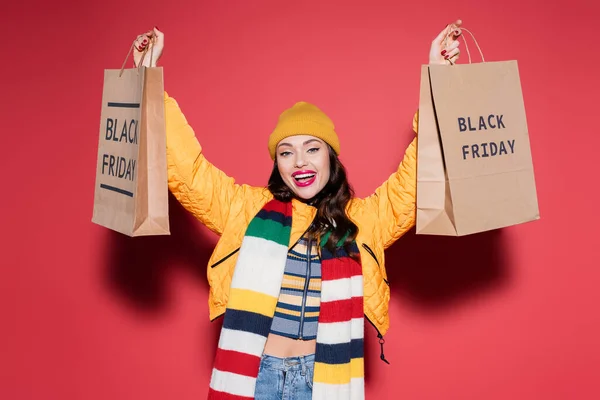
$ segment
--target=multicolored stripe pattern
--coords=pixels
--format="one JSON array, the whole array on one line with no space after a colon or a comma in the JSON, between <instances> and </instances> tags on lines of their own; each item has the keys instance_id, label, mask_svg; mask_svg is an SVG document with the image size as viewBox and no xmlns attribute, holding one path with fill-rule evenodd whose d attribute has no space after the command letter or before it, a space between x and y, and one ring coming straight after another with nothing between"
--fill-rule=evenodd
<instances>
[{"instance_id":1,"label":"multicolored stripe pattern","mask_svg":"<svg viewBox=\"0 0 600 400\"><path fill-rule=\"evenodd\" d=\"M270 330L283 281L292 221L291 203L284 203L274 200L264 206L249 225L242 243L231 285L229 300L225 314L211 379L208 399L234 400L253 399L255 386L262 354ZM362 269L360 263L352 258L341 249L332 254L321 245L321 299L318 323L313 384L313 399L364 399L363 339L364 335ZM358 249L354 243L354 249L358 255Z\"/></svg>"},{"instance_id":2,"label":"multicolored stripe pattern","mask_svg":"<svg viewBox=\"0 0 600 400\"><path fill-rule=\"evenodd\" d=\"M313 399L364 399L364 327L363 280L361 263L353 258L341 247L333 254L321 246L322 281L320 313L318 328L313 385ZM352 243L350 250L357 259L359 252L356 243ZM326 241L326 236L321 243Z\"/></svg>"}]
</instances>

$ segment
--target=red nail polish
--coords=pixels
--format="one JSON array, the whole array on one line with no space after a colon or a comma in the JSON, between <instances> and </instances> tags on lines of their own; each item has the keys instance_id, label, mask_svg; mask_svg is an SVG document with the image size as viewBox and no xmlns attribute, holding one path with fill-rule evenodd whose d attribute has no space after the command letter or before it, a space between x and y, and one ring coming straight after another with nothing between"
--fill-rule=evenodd
<instances>
[{"instance_id":1,"label":"red nail polish","mask_svg":"<svg viewBox=\"0 0 600 400\"><path fill-rule=\"evenodd\" d=\"M447 55L443 58L448 59L450 57Z\"/></svg>"},{"instance_id":2,"label":"red nail polish","mask_svg":"<svg viewBox=\"0 0 600 400\"><path fill-rule=\"evenodd\" d=\"M441 53L441 55L445 55L447 51L445 50L444 49Z\"/></svg>"},{"instance_id":3,"label":"red nail polish","mask_svg":"<svg viewBox=\"0 0 600 400\"><path fill-rule=\"evenodd\" d=\"M155 29L160 31L160 29L156 26L155 25Z\"/></svg>"}]
</instances>

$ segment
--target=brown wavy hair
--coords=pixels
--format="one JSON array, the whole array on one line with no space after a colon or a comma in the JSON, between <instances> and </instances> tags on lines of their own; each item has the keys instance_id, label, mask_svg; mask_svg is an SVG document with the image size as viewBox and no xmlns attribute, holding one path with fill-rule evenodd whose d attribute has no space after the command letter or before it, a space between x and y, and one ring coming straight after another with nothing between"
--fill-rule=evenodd
<instances>
[{"instance_id":1,"label":"brown wavy hair","mask_svg":"<svg viewBox=\"0 0 600 400\"><path fill-rule=\"evenodd\" d=\"M315 207L317 211L315 218L307 231L311 237L320 237L330 230L331 233L325 246L332 253L338 247L342 247L351 255L349 246L355 239L358 233L358 226L346 215L346 210L349 203L354 196L354 191L347 179L347 174L345 168L331 147L327 145L329 153L330 169L330 175L329 180L322 190L312 199L297 199ZM278 201L289 202L293 198L297 198L294 193L283 181L275 161L268 183L268 189ZM344 242L339 246L338 243L344 238ZM331 222L335 221L335 227Z\"/></svg>"}]
</instances>

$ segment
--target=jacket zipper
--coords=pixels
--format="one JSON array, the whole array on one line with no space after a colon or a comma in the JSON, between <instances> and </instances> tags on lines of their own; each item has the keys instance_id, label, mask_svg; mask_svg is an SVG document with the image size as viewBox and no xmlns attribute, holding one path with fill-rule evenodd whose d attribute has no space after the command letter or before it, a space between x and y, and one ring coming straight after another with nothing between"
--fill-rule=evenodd
<instances>
[{"instance_id":1,"label":"jacket zipper","mask_svg":"<svg viewBox=\"0 0 600 400\"><path fill-rule=\"evenodd\" d=\"M236 249L218 261L211 265L211 268L214 268L222 263L232 256L240 250L241 246ZM312 225L312 222L309 226L299 238L299 239L288 248L288 251L291 250L308 231Z\"/></svg>"},{"instance_id":2,"label":"jacket zipper","mask_svg":"<svg viewBox=\"0 0 600 400\"><path fill-rule=\"evenodd\" d=\"M303 293L301 313L300 314L299 335L299 339L302 340L303 338L303 328L305 316L304 314L306 305L311 273L311 252L312 240L309 238L307 248L307 271L305 285Z\"/></svg>"},{"instance_id":3,"label":"jacket zipper","mask_svg":"<svg viewBox=\"0 0 600 400\"><path fill-rule=\"evenodd\" d=\"M212 268L214 268L222 263L232 256L240 250L240 247L239 247L233 251L218 261L214 263L211 267Z\"/></svg>"},{"instance_id":4,"label":"jacket zipper","mask_svg":"<svg viewBox=\"0 0 600 400\"><path fill-rule=\"evenodd\" d=\"M373 322L369 319L367 315L365 313L365 318L373 327L376 330L378 339L379 339L380 349L380 358L381 360L389 365L390 363L385 357L384 352L384 348L385 340L382 335Z\"/></svg>"},{"instance_id":5,"label":"jacket zipper","mask_svg":"<svg viewBox=\"0 0 600 400\"><path fill-rule=\"evenodd\" d=\"M362 245L365 250L371 255L376 262L379 268L381 269L381 268L380 264L373 251L369 246L364 243ZM382 276L382 278L387 285L390 286L389 281L384 278Z\"/></svg>"}]
</instances>

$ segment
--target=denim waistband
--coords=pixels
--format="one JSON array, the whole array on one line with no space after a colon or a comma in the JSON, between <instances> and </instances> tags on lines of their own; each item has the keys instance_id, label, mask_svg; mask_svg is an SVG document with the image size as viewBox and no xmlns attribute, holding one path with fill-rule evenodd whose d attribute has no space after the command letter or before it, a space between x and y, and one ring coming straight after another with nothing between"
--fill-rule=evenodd
<instances>
[{"instance_id":1,"label":"denim waistband","mask_svg":"<svg viewBox=\"0 0 600 400\"><path fill-rule=\"evenodd\" d=\"M261 360L262 366L283 371L287 371L302 370L307 367L314 367L315 358L314 354L303 356L281 358L265 354L263 354Z\"/></svg>"}]
</instances>

